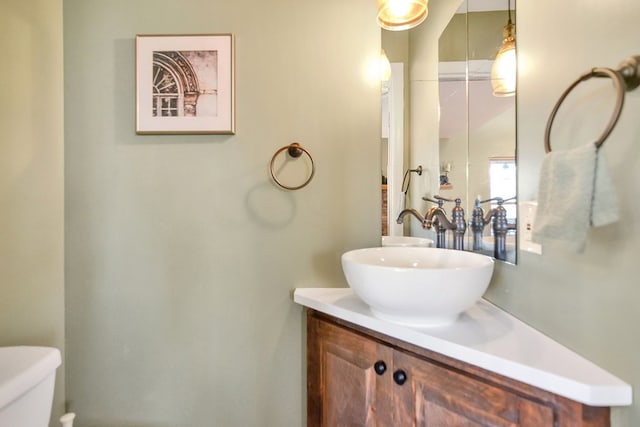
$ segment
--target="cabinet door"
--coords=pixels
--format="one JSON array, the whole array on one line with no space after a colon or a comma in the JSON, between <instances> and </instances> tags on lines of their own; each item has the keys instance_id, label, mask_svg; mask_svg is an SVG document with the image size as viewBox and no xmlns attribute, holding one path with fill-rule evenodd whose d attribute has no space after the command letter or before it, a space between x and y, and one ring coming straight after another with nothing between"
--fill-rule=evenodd
<instances>
[{"instance_id":1,"label":"cabinet door","mask_svg":"<svg viewBox=\"0 0 640 427\"><path fill-rule=\"evenodd\" d=\"M401 426L430 427L478 427L482 426L501 427L554 427L554 408L525 398L475 377L420 359L397 350L394 354L394 364L396 372L400 369L406 373L406 382L402 385L395 384L398 401L396 408L396 418Z\"/></svg>"},{"instance_id":2,"label":"cabinet door","mask_svg":"<svg viewBox=\"0 0 640 427\"><path fill-rule=\"evenodd\" d=\"M373 340L329 323L313 318L308 318L308 427L337 427L372 426L389 427L394 425L391 419L393 398L388 394L391 387L391 375L393 353L392 349Z\"/></svg>"}]
</instances>

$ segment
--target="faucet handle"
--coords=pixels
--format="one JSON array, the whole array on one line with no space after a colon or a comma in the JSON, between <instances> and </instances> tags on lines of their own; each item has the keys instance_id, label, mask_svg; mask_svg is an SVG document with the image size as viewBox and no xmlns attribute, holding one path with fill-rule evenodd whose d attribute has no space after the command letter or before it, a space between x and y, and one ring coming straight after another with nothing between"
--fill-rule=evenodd
<instances>
[{"instance_id":1,"label":"faucet handle","mask_svg":"<svg viewBox=\"0 0 640 427\"><path fill-rule=\"evenodd\" d=\"M437 195L435 195L434 198L440 201L452 202L456 202L455 203L457 207L461 206L461 198L457 197L454 199L445 198L441 196Z\"/></svg>"},{"instance_id":2,"label":"faucet handle","mask_svg":"<svg viewBox=\"0 0 640 427\"><path fill-rule=\"evenodd\" d=\"M516 198L516 196L515 196L505 199L501 197L496 197L484 200L480 200L480 198L476 198L475 202L475 206L477 207L481 204L482 204L493 201L497 202L497 203L500 207L504 202L517 199Z\"/></svg>"},{"instance_id":3,"label":"faucet handle","mask_svg":"<svg viewBox=\"0 0 640 427\"><path fill-rule=\"evenodd\" d=\"M439 197L441 196L435 195L433 199L423 195L422 200L427 201L434 203L438 205L438 207L442 207L444 203L444 201L448 201L449 200Z\"/></svg>"},{"instance_id":4,"label":"faucet handle","mask_svg":"<svg viewBox=\"0 0 640 427\"><path fill-rule=\"evenodd\" d=\"M497 197L491 200L495 200L497 202L498 206L502 206L504 202L517 199L516 198L516 196L514 196L506 199L499 197Z\"/></svg>"},{"instance_id":5,"label":"faucet handle","mask_svg":"<svg viewBox=\"0 0 640 427\"><path fill-rule=\"evenodd\" d=\"M464 214L464 210L461 205L462 200L458 197L454 199L449 199L436 195L435 198L441 202L443 201L450 202L455 202L455 207L453 208L453 212L456 213L460 213Z\"/></svg>"},{"instance_id":6,"label":"faucet handle","mask_svg":"<svg viewBox=\"0 0 640 427\"><path fill-rule=\"evenodd\" d=\"M455 200L451 199L445 198L439 195L434 195L434 198L438 200L449 202L453 202Z\"/></svg>"},{"instance_id":7,"label":"faucet handle","mask_svg":"<svg viewBox=\"0 0 640 427\"><path fill-rule=\"evenodd\" d=\"M479 196L478 198L475 199L475 206L478 207L482 204L493 201L498 201L502 198L497 197L495 198L491 198L484 200L480 200Z\"/></svg>"},{"instance_id":8,"label":"faucet handle","mask_svg":"<svg viewBox=\"0 0 640 427\"><path fill-rule=\"evenodd\" d=\"M442 207L444 202L455 202L456 206L460 207L461 203L461 198L457 198L453 199L446 198L439 195L435 195L434 194L433 199L426 197L426 196L422 198L423 200L428 201L435 203L436 203L441 207Z\"/></svg>"}]
</instances>

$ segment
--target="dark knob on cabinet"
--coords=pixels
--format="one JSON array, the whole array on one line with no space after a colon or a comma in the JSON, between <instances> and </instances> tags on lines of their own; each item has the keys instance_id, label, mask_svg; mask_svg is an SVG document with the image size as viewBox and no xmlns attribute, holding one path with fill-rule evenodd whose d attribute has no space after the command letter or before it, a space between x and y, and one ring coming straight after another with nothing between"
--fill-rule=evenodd
<instances>
[{"instance_id":1,"label":"dark knob on cabinet","mask_svg":"<svg viewBox=\"0 0 640 427\"><path fill-rule=\"evenodd\" d=\"M393 377L394 380L396 384L401 385L402 385L406 382L407 378L406 372L402 370L398 370L394 372Z\"/></svg>"},{"instance_id":2,"label":"dark knob on cabinet","mask_svg":"<svg viewBox=\"0 0 640 427\"><path fill-rule=\"evenodd\" d=\"M380 375L384 374L386 372L387 368L385 363L383 362L385 361L377 361L374 365L374 369L377 374Z\"/></svg>"}]
</instances>

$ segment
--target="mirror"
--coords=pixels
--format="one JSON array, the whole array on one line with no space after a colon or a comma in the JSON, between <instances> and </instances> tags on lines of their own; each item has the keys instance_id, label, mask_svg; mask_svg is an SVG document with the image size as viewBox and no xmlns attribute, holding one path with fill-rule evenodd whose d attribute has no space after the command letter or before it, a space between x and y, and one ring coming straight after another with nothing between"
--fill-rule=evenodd
<instances>
[{"instance_id":1,"label":"mirror","mask_svg":"<svg viewBox=\"0 0 640 427\"><path fill-rule=\"evenodd\" d=\"M497 259L516 263L516 110L515 96L493 96L491 70L495 57L503 41L503 30L510 16L515 23L515 8L505 0L444 0L430 3L429 17L419 26L404 32L382 31L382 47L391 63L391 78L382 84L382 176L383 214L382 235L407 236L436 239L434 232L423 228L421 222L408 214L401 225L395 222L403 208L413 208L423 215L435 204L422 199L438 196L453 200L460 197L464 209L467 228L464 239L464 249L474 250L474 237L470 225L476 198L483 200L501 198L507 200L501 205L506 208L508 229L504 246ZM484 224L482 236L476 235L476 251L495 256L493 224ZM500 205L494 200L481 204L486 216ZM443 206L450 220L454 202L445 202ZM447 230L447 247L452 247L453 233Z\"/></svg>"}]
</instances>

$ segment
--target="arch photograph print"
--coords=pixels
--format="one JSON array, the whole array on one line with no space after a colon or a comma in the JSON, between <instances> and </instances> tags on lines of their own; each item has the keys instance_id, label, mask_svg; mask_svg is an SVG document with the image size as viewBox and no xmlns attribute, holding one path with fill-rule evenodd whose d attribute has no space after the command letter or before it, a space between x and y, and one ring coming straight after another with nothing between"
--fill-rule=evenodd
<instances>
[{"instance_id":1,"label":"arch photograph print","mask_svg":"<svg viewBox=\"0 0 640 427\"><path fill-rule=\"evenodd\" d=\"M234 115L234 49L233 36L229 34L217 34L215 35L140 35L136 36L136 130L138 134L235 134Z\"/></svg>"}]
</instances>

